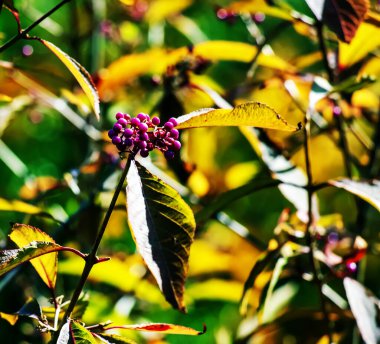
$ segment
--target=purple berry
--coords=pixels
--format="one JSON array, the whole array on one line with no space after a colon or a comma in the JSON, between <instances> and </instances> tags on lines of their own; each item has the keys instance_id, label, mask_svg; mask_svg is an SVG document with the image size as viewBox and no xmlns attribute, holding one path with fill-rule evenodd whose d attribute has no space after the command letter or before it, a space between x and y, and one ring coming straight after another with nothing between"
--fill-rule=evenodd
<instances>
[{"instance_id":1,"label":"purple berry","mask_svg":"<svg viewBox=\"0 0 380 344\"><path fill-rule=\"evenodd\" d=\"M178 124L177 119L173 117L172 116L169 120L169 122L170 122L174 125L172 126L177 126Z\"/></svg>"},{"instance_id":2,"label":"purple berry","mask_svg":"<svg viewBox=\"0 0 380 344\"><path fill-rule=\"evenodd\" d=\"M147 144L147 148L150 152L151 151L154 149L154 144L152 142L148 142Z\"/></svg>"},{"instance_id":3,"label":"purple berry","mask_svg":"<svg viewBox=\"0 0 380 344\"><path fill-rule=\"evenodd\" d=\"M169 121L164 124L164 128L168 130L169 132L172 128L173 130L174 124L171 122Z\"/></svg>"},{"instance_id":4,"label":"purple berry","mask_svg":"<svg viewBox=\"0 0 380 344\"><path fill-rule=\"evenodd\" d=\"M111 137L111 139L116 135L118 134L112 129L108 131L108 135L110 139Z\"/></svg>"},{"instance_id":5,"label":"purple berry","mask_svg":"<svg viewBox=\"0 0 380 344\"><path fill-rule=\"evenodd\" d=\"M123 127L125 128L127 126L128 122L125 118L121 118L116 122L119 124Z\"/></svg>"},{"instance_id":6,"label":"purple berry","mask_svg":"<svg viewBox=\"0 0 380 344\"><path fill-rule=\"evenodd\" d=\"M168 151L165 151L164 155L167 160L169 160L173 159L175 154L174 153L174 152L170 150L166 150Z\"/></svg>"},{"instance_id":7,"label":"purple berry","mask_svg":"<svg viewBox=\"0 0 380 344\"><path fill-rule=\"evenodd\" d=\"M175 141L174 138L169 137L167 138L166 139L167 144L172 145L174 142Z\"/></svg>"},{"instance_id":8,"label":"purple berry","mask_svg":"<svg viewBox=\"0 0 380 344\"><path fill-rule=\"evenodd\" d=\"M141 149L140 151L140 155L145 158L146 156L147 158L149 154L149 150L147 149Z\"/></svg>"},{"instance_id":9,"label":"purple berry","mask_svg":"<svg viewBox=\"0 0 380 344\"><path fill-rule=\"evenodd\" d=\"M112 139L112 143L115 145L117 145L121 143L121 138L118 136L114 136Z\"/></svg>"},{"instance_id":10,"label":"purple berry","mask_svg":"<svg viewBox=\"0 0 380 344\"><path fill-rule=\"evenodd\" d=\"M121 124L117 123L115 123L113 127L113 130L116 132L120 132L122 129L123 128Z\"/></svg>"},{"instance_id":11,"label":"purple berry","mask_svg":"<svg viewBox=\"0 0 380 344\"><path fill-rule=\"evenodd\" d=\"M179 151L181 147L181 145L180 141L174 141L172 145L172 149L176 151Z\"/></svg>"},{"instance_id":12,"label":"purple berry","mask_svg":"<svg viewBox=\"0 0 380 344\"><path fill-rule=\"evenodd\" d=\"M133 140L129 138L126 138L124 142L127 147L129 147L133 145Z\"/></svg>"},{"instance_id":13,"label":"purple berry","mask_svg":"<svg viewBox=\"0 0 380 344\"><path fill-rule=\"evenodd\" d=\"M141 132L146 132L148 129L148 125L144 123L140 123L138 126Z\"/></svg>"},{"instance_id":14,"label":"purple berry","mask_svg":"<svg viewBox=\"0 0 380 344\"><path fill-rule=\"evenodd\" d=\"M140 119L139 119L135 117L136 118L132 118L131 121L131 125L133 126L137 126L141 123Z\"/></svg>"},{"instance_id":15,"label":"purple berry","mask_svg":"<svg viewBox=\"0 0 380 344\"><path fill-rule=\"evenodd\" d=\"M176 129L172 129L170 132L170 136L175 139L177 139L179 136L179 131Z\"/></svg>"},{"instance_id":16,"label":"purple berry","mask_svg":"<svg viewBox=\"0 0 380 344\"><path fill-rule=\"evenodd\" d=\"M127 138L132 136L134 132L132 129L128 128L126 129L125 129L124 134L125 138L126 136Z\"/></svg>"},{"instance_id":17,"label":"purple berry","mask_svg":"<svg viewBox=\"0 0 380 344\"><path fill-rule=\"evenodd\" d=\"M158 125L160 124L160 119L157 117L153 117L151 121L152 121L153 125L157 126Z\"/></svg>"},{"instance_id":18,"label":"purple berry","mask_svg":"<svg viewBox=\"0 0 380 344\"><path fill-rule=\"evenodd\" d=\"M116 147L117 147L119 151L124 151L126 148L126 146L124 142L122 142L116 145Z\"/></svg>"},{"instance_id":19,"label":"purple berry","mask_svg":"<svg viewBox=\"0 0 380 344\"><path fill-rule=\"evenodd\" d=\"M128 122L131 118L131 116L129 114L124 114L124 120L125 118Z\"/></svg>"},{"instance_id":20,"label":"purple berry","mask_svg":"<svg viewBox=\"0 0 380 344\"><path fill-rule=\"evenodd\" d=\"M147 142L145 141L138 141L138 143L137 143L140 149L146 149L147 145Z\"/></svg>"},{"instance_id":21,"label":"purple berry","mask_svg":"<svg viewBox=\"0 0 380 344\"><path fill-rule=\"evenodd\" d=\"M137 116L138 119L142 122L146 120L147 119L147 115L143 114L144 113L139 113Z\"/></svg>"},{"instance_id":22,"label":"purple berry","mask_svg":"<svg viewBox=\"0 0 380 344\"><path fill-rule=\"evenodd\" d=\"M144 132L145 133L141 133L139 136L140 140L143 141L147 141L149 140L149 136L148 133Z\"/></svg>"},{"instance_id":23,"label":"purple berry","mask_svg":"<svg viewBox=\"0 0 380 344\"><path fill-rule=\"evenodd\" d=\"M119 112L118 112L115 117L116 117L117 121L118 120L122 118L124 118L124 114L123 114Z\"/></svg>"}]
</instances>

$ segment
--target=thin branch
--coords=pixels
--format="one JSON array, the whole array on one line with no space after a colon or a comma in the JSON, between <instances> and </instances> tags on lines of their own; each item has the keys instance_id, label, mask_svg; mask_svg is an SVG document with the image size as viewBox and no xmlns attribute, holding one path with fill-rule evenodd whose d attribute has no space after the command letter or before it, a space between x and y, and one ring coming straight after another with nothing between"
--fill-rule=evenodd
<instances>
[{"instance_id":1,"label":"thin branch","mask_svg":"<svg viewBox=\"0 0 380 344\"><path fill-rule=\"evenodd\" d=\"M12 38L2 46L0 48L0 53L4 51L14 44L19 40L25 38L29 32L37 26L44 20L50 16L65 4L71 1L72 0L62 0L62 1L42 16L25 29L24 30L20 30L19 33Z\"/></svg>"},{"instance_id":2,"label":"thin branch","mask_svg":"<svg viewBox=\"0 0 380 344\"><path fill-rule=\"evenodd\" d=\"M323 23L319 21L316 23L316 27L319 45L322 53L323 58L323 62L325 66L326 71L328 75L328 78L330 83L334 81L335 77L334 72L330 65L328 58L328 54L323 35Z\"/></svg>"}]
</instances>

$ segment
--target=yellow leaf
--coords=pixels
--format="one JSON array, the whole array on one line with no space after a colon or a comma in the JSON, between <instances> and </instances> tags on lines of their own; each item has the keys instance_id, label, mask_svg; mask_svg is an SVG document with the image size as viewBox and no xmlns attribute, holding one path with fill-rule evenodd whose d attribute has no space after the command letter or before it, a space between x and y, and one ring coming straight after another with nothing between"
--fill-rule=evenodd
<instances>
[{"instance_id":1,"label":"yellow leaf","mask_svg":"<svg viewBox=\"0 0 380 344\"><path fill-rule=\"evenodd\" d=\"M345 68L350 66L359 61L365 57L371 52L380 46L380 28L376 26L366 23L362 23L357 31L355 36L352 40L350 44L339 42L339 64L340 68Z\"/></svg>"},{"instance_id":2,"label":"yellow leaf","mask_svg":"<svg viewBox=\"0 0 380 344\"><path fill-rule=\"evenodd\" d=\"M175 0L177 1L169 0L155 0L150 3L146 13L145 14L145 19L150 23L155 23L181 12L190 5L194 1L190 0Z\"/></svg>"},{"instance_id":3,"label":"yellow leaf","mask_svg":"<svg viewBox=\"0 0 380 344\"><path fill-rule=\"evenodd\" d=\"M221 300L233 302L239 302L243 289L243 283L238 281L217 279L210 279L204 282L200 282L193 284L186 289L187 295L188 296L195 300Z\"/></svg>"},{"instance_id":4,"label":"yellow leaf","mask_svg":"<svg viewBox=\"0 0 380 344\"><path fill-rule=\"evenodd\" d=\"M99 97L95 86L90 75L79 63L69 56L59 48L50 42L45 40L40 40L46 47L54 53L69 70L76 79L85 93L89 99L92 106L95 114L98 120L100 119Z\"/></svg>"},{"instance_id":5,"label":"yellow leaf","mask_svg":"<svg viewBox=\"0 0 380 344\"><path fill-rule=\"evenodd\" d=\"M5 320L13 326L17 321L18 319L18 315L5 313L1 312L0 313L0 318Z\"/></svg>"},{"instance_id":6,"label":"yellow leaf","mask_svg":"<svg viewBox=\"0 0 380 344\"><path fill-rule=\"evenodd\" d=\"M380 103L379 101L379 97L375 93L368 89L360 89L362 90L355 91L352 96L352 105L368 109L378 109Z\"/></svg>"},{"instance_id":7,"label":"yellow leaf","mask_svg":"<svg viewBox=\"0 0 380 344\"><path fill-rule=\"evenodd\" d=\"M35 206L22 201L14 200L10 201L2 198L0 198L0 211L11 211L20 212L28 214L38 214L42 212L43 211L39 208Z\"/></svg>"},{"instance_id":8,"label":"yellow leaf","mask_svg":"<svg viewBox=\"0 0 380 344\"><path fill-rule=\"evenodd\" d=\"M44 282L49 288L54 289L56 282L57 272L58 252L52 252L39 257L35 258L30 261L33 266L37 272ZM55 243L55 241L48 235L37 228L28 225L20 224L15 224L9 237L18 247L22 247L26 246L35 241L40 242L48 242Z\"/></svg>"},{"instance_id":9,"label":"yellow leaf","mask_svg":"<svg viewBox=\"0 0 380 344\"><path fill-rule=\"evenodd\" d=\"M260 164L256 161L249 161L247 162L239 163L232 166L226 171L225 177L225 181L226 185L229 189L233 189L241 186L249 182L260 170Z\"/></svg>"},{"instance_id":10,"label":"yellow leaf","mask_svg":"<svg viewBox=\"0 0 380 344\"><path fill-rule=\"evenodd\" d=\"M288 131L297 131L298 127L289 124L278 114L271 108L264 104L256 102L249 102L239 105L232 109L203 109L178 117L178 129L182 129L199 127L218 126L250 126Z\"/></svg>"}]
</instances>

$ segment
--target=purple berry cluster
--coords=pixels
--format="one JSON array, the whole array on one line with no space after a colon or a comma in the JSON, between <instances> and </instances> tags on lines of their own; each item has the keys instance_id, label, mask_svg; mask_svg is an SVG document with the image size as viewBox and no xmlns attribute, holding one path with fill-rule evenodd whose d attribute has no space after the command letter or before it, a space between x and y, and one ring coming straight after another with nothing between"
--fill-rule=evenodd
<instances>
[{"instance_id":1,"label":"purple berry cluster","mask_svg":"<svg viewBox=\"0 0 380 344\"><path fill-rule=\"evenodd\" d=\"M118 113L116 114L116 122L111 130L109 130L108 135L120 152L130 152L134 154L140 153L141 157L147 157L152 150L156 148L163 152L166 159L170 160L174 158L175 152L180 150L182 144L178 141L179 135L179 131L175 127L178 121L174 118L170 118L163 126L159 126L161 120L157 117L150 118L150 116L141 112L135 117L132 118L129 114Z\"/></svg>"}]
</instances>

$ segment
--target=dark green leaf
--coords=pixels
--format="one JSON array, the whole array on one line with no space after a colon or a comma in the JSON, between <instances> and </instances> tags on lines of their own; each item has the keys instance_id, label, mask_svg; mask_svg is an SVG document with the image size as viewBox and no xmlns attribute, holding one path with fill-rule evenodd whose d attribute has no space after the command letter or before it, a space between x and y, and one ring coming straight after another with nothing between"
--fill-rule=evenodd
<instances>
[{"instance_id":1,"label":"dark green leaf","mask_svg":"<svg viewBox=\"0 0 380 344\"><path fill-rule=\"evenodd\" d=\"M356 320L360 332L366 344L367 343L379 343L380 339L380 328L377 321L379 312L380 300L375 297L372 293L356 280L346 277L344 280L344 285L351 310Z\"/></svg>"},{"instance_id":2,"label":"dark green leaf","mask_svg":"<svg viewBox=\"0 0 380 344\"><path fill-rule=\"evenodd\" d=\"M75 344L97 344L97 342L93 336L86 328L75 321L71 321L70 324L70 334Z\"/></svg>"},{"instance_id":3,"label":"dark green leaf","mask_svg":"<svg viewBox=\"0 0 380 344\"><path fill-rule=\"evenodd\" d=\"M335 92L340 93L338 92L343 92L349 94L368 86L376 81L375 77L369 76L363 76L359 78L357 76L353 76L346 79L337 85L335 85L331 91L331 93Z\"/></svg>"},{"instance_id":4,"label":"dark green leaf","mask_svg":"<svg viewBox=\"0 0 380 344\"><path fill-rule=\"evenodd\" d=\"M195 228L195 220L191 209L180 196L178 192L157 177L153 175L144 167L137 162L132 161L127 177L127 206L129 222L139 251L156 280L167 301L174 307L180 310L185 311L183 298L185 281L188 268L188 261L190 246L193 240Z\"/></svg>"}]
</instances>

